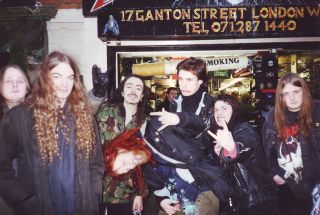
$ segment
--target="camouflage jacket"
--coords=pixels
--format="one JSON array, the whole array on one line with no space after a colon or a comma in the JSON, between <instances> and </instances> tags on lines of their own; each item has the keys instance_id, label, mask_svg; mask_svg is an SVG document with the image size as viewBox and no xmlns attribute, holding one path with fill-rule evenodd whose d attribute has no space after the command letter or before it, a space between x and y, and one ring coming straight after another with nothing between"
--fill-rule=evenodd
<instances>
[{"instance_id":1,"label":"camouflage jacket","mask_svg":"<svg viewBox=\"0 0 320 215\"><path fill-rule=\"evenodd\" d=\"M107 176L106 175L103 181L104 185L103 194L103 201L106 203L123 203L127 202L132 201L136 195L144 195L147 193L147 189L143 190L134 189L139 186L137 186L137 180L134 176L134 170L132 170L118 178ZM116 136L122 132L128 129L135 128L137 124L136 116L134 115L131 121L125 126L125 110L122 104L117 106L106 106L101 109L96 115L99 127L101 141L103 144L107 144Z\"/></svg>"}]
</instances>

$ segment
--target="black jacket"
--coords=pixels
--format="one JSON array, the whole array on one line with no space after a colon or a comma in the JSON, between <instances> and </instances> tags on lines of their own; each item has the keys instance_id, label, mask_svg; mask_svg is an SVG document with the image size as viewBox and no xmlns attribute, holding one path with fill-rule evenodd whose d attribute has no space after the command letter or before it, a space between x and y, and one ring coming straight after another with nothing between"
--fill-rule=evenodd
<instances>
[{"instance_id":1,"label":"black jacket","mask_svg":"<svg viewBox=\"0 0 320 215\"><path fill-rule=\"evenodd\" d=\"M21 105L11 110L1 126L0 143L0 194L9 205L14 209L16 214L49 215L53 214L53 206L51 201L48 177L48 166L44 165L41 159L36 140L34 129L34 119L27 106ZM102 191L102 179L104 171L104 166L100 141L99 140L98 132L96 132L96 143L94 153L91 159L77 159L76 166L75 180L76 214L82 215L95 215L99 213L99 201L101 201ZM15 176L15 172L12 167L12 160L17 159L17 176Z\"/></svg>"},{"instance_id":2,"label":"black jacket","mask_svg":"<svg viewBox=\"0 0 320 215\"><path fill-rule=\"evenodd\" d=\"M221 153L222 163L225 167L226 173L233 186L235 193L235 198L241 207L249 208L265 201L276 198L276 187L272 180L267 172L266 156L265 155L261 138L251 125L246 122L240 122L235 125L232 132L233 138L236 144L237 150L237 156L233 159L223 156L223 150Z\"/></svg>"},{"instance_id":3,"label":"black jacket","mask_svg":"<svg viewBox=\"0 0 320 215\"><path fill-rule=\"evenodd\" d=\"M207 93L206 92L204 96L203 103L201 104L196 104L202 107L199 114L198 115L202 120L202 124L200 124L193 126L193 129L196 129L197 133L194 137L197 141L197 143L202 150L212 159L216 158L215 157L211 152L213 152L211 143L209 140L208 135L206 135L207 131L210 127L212 123L211 118L213 105L214 103L214 98ZM195 119L193 115L195 114L182 111L177 113L179 115L180 121L180 125L183 127L193 120ZM172 112L177 112L178 106L181 105L181 100L179 104L179 99L182 99L181 94L179 97L171 102L169 108L171 113ZM203 130L199 130L200 127Z\"/></svg>"},{"instance_id":4,"label":"black jacket","mask_svg":"<svg viewBox=\"0 0 320 215\"><path fill-rule=\"evenodd\" d=\"M199 121L193 121L188 124L188 127L183 128L179 126L170 126L159 132L157 130L161 125L157 118L152 118L147 125L145 133L145 139L155 148L160 152L165 155L176 160L183 162L185 165L177 164L179 165L171 164L175 167L189 169L195 180L196 185L200 188L203 186L208 188L213 191L218 198L223 201L227 200L231 193L230 188L225 179L222 173L222 169L218 166L210 159L208 159L203 150L199 146L194 138L195 130L201 130L201 127L193 127L204 122L198 117ZM164 187L164 182L156 173L151 165L147 165L144 169L144 173L145 181L155 189L160 189Z\"/></svg>"},{"instance_id":5,"label":"black jacket","mask_svg":"<svg viewBox=\"0 0 320 215\"><path fill-rule=\"evenodd\" d=\"M273 107L269 112L264 123L262 131L264 148L265 148L268 163L268 167L271 173L270 177L277 175L284 177L285 172L279 165L277 161L278 153L278 146L281 140L277 137L278 133L275 127L275 116L274 118L275 111ZM304 137L300 136L300 141L301 145L305 144L310 145L312 152L315 152L315 156L316 162L309 164L314 168L316 168L318 173L320 173L320 168L319 164L320 160L320 107L320 101L314 100L312 103L312 122L313 126L311 132L308 137ZM311 189L313 188L316 183L320 181L320 174L316 175L311 175L303 168L302 177L305 184L305 188L307 192L306 195L310 196ZM302 158L305 162L304 156L304 152L302 149ZM308 181L304 180L307 175Z\"/></svg>"}]
</instances>

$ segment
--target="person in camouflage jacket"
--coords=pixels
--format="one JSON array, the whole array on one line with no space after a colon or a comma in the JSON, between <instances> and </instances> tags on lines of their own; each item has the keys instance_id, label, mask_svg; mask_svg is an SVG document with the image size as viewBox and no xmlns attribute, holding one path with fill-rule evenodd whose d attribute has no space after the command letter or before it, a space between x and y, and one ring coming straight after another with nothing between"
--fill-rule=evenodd
<instances>
[{"instance_id":1,"label":"person in camouflage jacket","mask_svg":"<svg viewBox=\"0 0 320 215\"><path fill-rule=\"evenodd\" d=\"M118 135L127 130L133 128L139 128L145 120L147 115L150 111L148 100L148 91L143 80L140 77L131 75L125 78L120 84L114 95L110 101L108 101L101 107L96 116L99 127L101 140L104 145L108 144L113 139ZM106 175L104 179L103 201L106 206L109 215L116 214L129 214L133 211L142 211L143 208L142 201L143 196L147 194L147 189L139 189L138 183L144 183L138 181L136 175L136 169L132 169L127 173L117 177Z\"/></svg>"}]
</instances>

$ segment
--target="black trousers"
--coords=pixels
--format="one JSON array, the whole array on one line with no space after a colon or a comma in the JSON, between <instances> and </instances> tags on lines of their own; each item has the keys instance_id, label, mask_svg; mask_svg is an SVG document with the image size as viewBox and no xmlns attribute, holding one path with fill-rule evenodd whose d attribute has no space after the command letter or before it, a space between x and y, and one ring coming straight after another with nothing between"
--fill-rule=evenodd
<instances>
[{"instance_id":1,"label":"black trousers","mask_svg":"<svg viewBox=\"0 0 320 215\"><path fill-rule=\"evenodd\" d=\"M265 202L264 202L249 208L239 208L239 215L279 215L279 211L278 202L277 200L270 200Z\"/></svg>"},{"instance_id":2,"label":"black trousers","mask_svg":"<svg viewBox=\"0 0 320 215\"><path fill-rule=\"evenodd\" d=\"M127 202L129 203L122 203L110 204L106 204L107 214L110 215L131 215L133 214L132 209L132 202Z\"/></svg>"},{"instance_id":3,"label":"black trousers","mask_svg":"<svg viewBox=\"0 0 320 215\"><path fill-rule=\"evenodd\" d=\"M279 204L280 214L283 215L309 215L311 211L312 203L311 195L310 197L300 198L295 195L291 189L287 184L286 184L279 186L279 192L278 190L279 198Z\"/></svg>"}]
</instances>

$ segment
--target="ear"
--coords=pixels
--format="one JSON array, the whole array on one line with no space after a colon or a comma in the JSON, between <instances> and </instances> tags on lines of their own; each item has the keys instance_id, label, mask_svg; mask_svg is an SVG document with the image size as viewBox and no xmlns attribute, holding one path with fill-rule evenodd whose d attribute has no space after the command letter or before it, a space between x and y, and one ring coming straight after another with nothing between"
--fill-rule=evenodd
<instances>
[{"instance_id":1,"label":"ear","mask_svg":"<svg viewBox=\"0 0 320 215\"><path fill-rule=\"evenodd\" d=\"M203 80L198 80L198 85L200 86L203 82Z\"/></svg>"}]
</instances>

